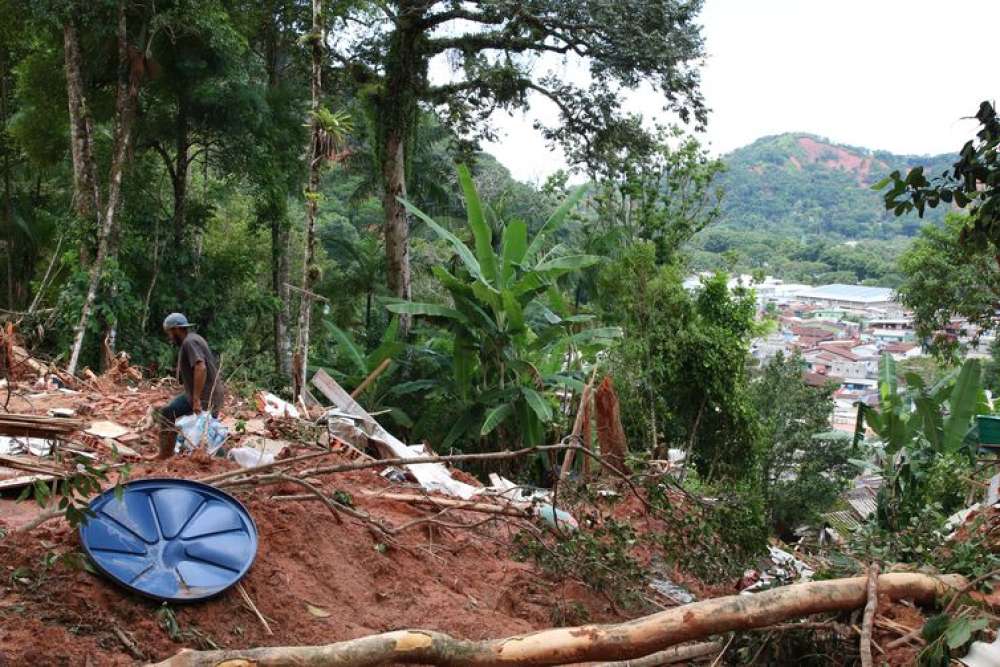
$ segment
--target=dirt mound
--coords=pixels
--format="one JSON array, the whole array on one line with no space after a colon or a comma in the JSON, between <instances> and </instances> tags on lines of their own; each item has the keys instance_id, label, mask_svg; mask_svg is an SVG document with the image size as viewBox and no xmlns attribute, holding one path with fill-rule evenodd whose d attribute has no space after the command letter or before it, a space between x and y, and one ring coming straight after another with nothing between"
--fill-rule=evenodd
<instances>
[{"instance_id":1,"label":"dirt mound","mask_svg":"<svg viewBox=\"0 0 1000 667\"><path fill-rule=\"evenodd\" d=\"M139 658L164 659L185 646L203 648L326 643L399 628L423 627L474 639L520 633L551 625L553 606L581 603L593 619L613 620L607 605L581 585L546 582L530 565L509 559L508 532L502 525L485 535L427 525L405 532L396 547L380 546L362 524L347 518L339 525L318 502L275 502L267 496L292 490L275 487L237 494L257 522L260 544L255 564L241 584L274 633L269 635L236 587L205 603L165 606L129 593L103 578L73 566L81 549L76 532L59 522L25 533L15 533L0 541L0 620L0 665L43 664L131 664ZM361 494L389 484L373 471L360 471L335 477L324 490L348 492L363 510L399 525L424 513L404 503ZM134 468L132 477L165 476L197 478L232 466L219 459L202 462L180 457L165 464L141 464Z\"/></svg>"}]
</instances>

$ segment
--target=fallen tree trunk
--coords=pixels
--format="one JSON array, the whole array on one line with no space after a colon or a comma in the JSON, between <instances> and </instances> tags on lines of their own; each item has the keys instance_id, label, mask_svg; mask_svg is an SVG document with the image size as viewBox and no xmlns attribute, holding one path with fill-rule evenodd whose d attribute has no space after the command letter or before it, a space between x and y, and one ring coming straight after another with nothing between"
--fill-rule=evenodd
<instances>
[{"instance_id":1,"label":"fallen tree trunk","mask_svg":"<svg viewBox=\"0 0 1000 667\"><path fill-rule=\"evenodd\" d=\"M589 667L658 667L665 665L687 662L710 655L717 654L723 650L725 644L721 641L709 641L672 647L649 655L644 657L621 661L590 663Z\"/></svg>"},{"instance_id":2,"label":"fallen tree trunk","mask_svg":"<svg viewBox=\"0 0 1000 667\"><path fill-rule=\"evenodd\" d=\"M770 626L789 619L825 612L853 610L867 602L867 581L866 577L793 584L752 595L736 595L700 601L623 623L551 629L514 637L480 641L461 640L439 632L420 630L400 630L322 646L274 647L209 651L183 650L157 667L220 667L228 661L260 667L325 666L330 665L362 667L401 662L421 664L490 666L499 665L558 665L599 660L621 660L646 656L678 644L728 632ZM964 585L965 579L957 575L932 576L914 573L893 573L879 577L878 590L891 599L908 599L926 604Z\"/></svg>"}]
</instances>

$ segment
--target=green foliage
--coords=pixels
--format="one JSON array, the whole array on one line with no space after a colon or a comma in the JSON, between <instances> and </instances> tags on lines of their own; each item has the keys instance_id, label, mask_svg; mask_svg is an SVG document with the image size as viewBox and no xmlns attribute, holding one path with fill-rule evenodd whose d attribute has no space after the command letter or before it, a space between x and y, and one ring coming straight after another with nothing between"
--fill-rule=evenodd
<instances>
[{"instance_id":1,"label":"green foliage","mask_svg":"<svg viewBox=\"0 0 1000 667\"><path fill-rule=\"evenodd\" d=\"M983 101L975 115L981 126L974 139L967 142L960 151L958 160L947 170L928 179L924 171L933 171L921 165L910 170L905 177L897 170L872 187L877 190L888 189L884 196L885 207L897 216L916 210L922 217L928 208L932 209L943 203L970 210L969 224L965 228L961 240L972 245L1000 247L1000 180L997 167L998 146L1000 146L1000 119L991 102Z\"/></svg>"},{"instance_id":2,"label":"green foliage","mask_svg":"<svg viewBox=\"0 0 1000 667\"><path fill-rule=\"evenodd\" d=\"M720 178L726 193L721 221L723 225L741 231L765 231L785 238L868 239L885 239L895 235L912 236L919 227L919 221L912 215L894 224L892 216L884 212L877 194L870 189L872 183L891 171L925 163L937 168L948 163L954 156L943 155L930 157L900 155L837 144L817 136L802 134L784 134L762 138L726 156L727 171Z\"/></svg>"},{"instance_id":3,"label":"green foliage","mask_svg":"<svg viewBox=\"0 0 1000 667\"><path fill-rule=\"evenodd\" d=\"M962 506L965 491L964 480L970 471L974 455L973 418L982 406L980 365L977 359L967 360L961 368L947 374L930 387L917 374L907 374L907 392L901 392L898 387L895 362L890 355L884 354L880 363L880 408L876 410L863 405L859 405L859 414L880 439L883 450L883 476L885 480L880 492L878 514L881 525L889 529L901 528L935 502L940 504L947 515Z\"/></svg>"},{"instance_id":4,"label":"green foliage","mask_svg":"<svg viewBox=\"0 0 1000 667\"><path fill-rule=\"evenodd\" d=\"M904 278L898 289L901 302L914 313L918 335L931 342L935 349L946 356L958 351L958 338L943 333L955 318L966 318L970 325L985 331L993 330L997 324L995 304L996 295L1000 293L1000 276L994 250L988 245L962 242L962 236L970 223L967 217L949 214L942 225L926 225L900 259L900 268Z\"/></svg>"},{"instance_id":5,"label":"green foliage","mask_svg":"<svg viewBox=\"0 0 1000 667\"><path fill-rule=\"evenodd\" d=\"M59 498L56 507L70 526L74 528L89 519L94 514L89 506L89 501L93 495L101 492L103 483L107 482L111 466L106 464L95 464L87 458L76 456L72 460L77 470L72 474L52 482L38 481L24 488L18 497L19 501L32 499L41 507L46 507L53 498ZM130 469L126 466L118 469L118 480L115 487L115 492L119 497L123 489L122 485L127 479Z\"/></svg>"},{"instance_id":6,"label":"green foliage","mask_svg":"<svg viewBox=\"0 0 1000 667\"><path fill-rule=\"evenodd\" d=\"M488 439L508 445L521 441L532 445L541 444L554 417L555 389L578 387L579 381L566 372L579 369L579 362L594 359L594 354L620 333L617 329L605 327L581 329L581 324L594 318L569 314L559 292L557 279L598 262L598 257L568 253L560 244L544 252L546 239L556 232L583 193L582 189L558 208L529 241L526 222L516 220L500 226L499 251L469 170L461 165L458 176L467 204L467 225L473 239L472 248L450 230L408 202L403 203L449 246L457 261L431 269L452 304L389 301L387 307L393 313L424 317L449 333L447 343L451 353L450 399L462 410L453 414L451 432L441 441L444 448L460 440ZM567 359L579 360L567 369Z\"/></svg>"},{"instance_id":7,"label":"green foliage","mask_svg":"<svg viewBox=\"0 0 1000 667\"><path fill-rule=\"evenodd\" d=\"M618 606L625 609L640 607L644 599L641 592L646 578L645 570L631 553L639 539L631 525L608 518L600 527L575 531L563 539L553 541L551 545L544 542L541 536L523 531L515 537L516 549L515 555L522 560L531 558L550 576L561 577L570 576L585 582L596 591L611 599Z\"/></svg>"},{"instance_id":8,"label":"green foliage","mask_svg":"<svg viewBox=\"0 0 1000 667\"><path fill-rule=\"evenodd\" d=\"M623 419L632 442L657 443L662 456L667 446L690 449L699 473L709 480L757 475L757 434L753 410L747 390L746 350L754 330L755 300L748 289L739 288L730 293L723 273L710 278L693 294L684 289L678 266L657 267L655 247L650 243L636 243L602 271L599 282L600 306L604 320L621 324L626 333L623 343L615 349L610 362L621 392Z\"/></svg>"},{"instance_id":9,"label":"green foliage","mask_svg":"<svg viewBox=\"0 0 1000 667\"><path fill-rule=\"evenodd\" d=\"M837 438L829 434L829 417L832 407L832 388L810 388L802 379L804 365L800 357L786 358L779 354L765 366L760 375L752 383L750 392L761 430L761 465L763 477L765 504L772 528L785 538L791 538L795 529L816 519L819 514L829 510L855 471L849 460L851 443L850 438Z\"/></svg>"},{"instance_id":10,"label":"green foliage","mask_svg":"<svg viewBox=\"0 0 1000 667\"><path fill-rule=\"evenodd\" d=\"M663 553L664 558L707 582L723 582L740 576L766 549L768 530L764 500L760 486L752 480L726 485L700 484L694 475L685 480L685 499L678 504L676 493L667 481L651 477L644 487L655 516L663 522L662 529L648 535L648 539ZM700 500L700 496L711 496L711 501Z\"/></svg>"},{"instance_id":11,"label":"green foliage","mask_svg":"<svg viewBox=\"0 0 1000 667\"><path fill-rule=\"evenodd\" d=\"M953 663L952 652L961 649L973 639L973 635L988 627L990 619L983 617L973 617L968 614L960 614L953 617L943 613L928 618L920 634L927 644L918 656L918 666L923 667L946 667Z\"/></svg>"}]
</instances>

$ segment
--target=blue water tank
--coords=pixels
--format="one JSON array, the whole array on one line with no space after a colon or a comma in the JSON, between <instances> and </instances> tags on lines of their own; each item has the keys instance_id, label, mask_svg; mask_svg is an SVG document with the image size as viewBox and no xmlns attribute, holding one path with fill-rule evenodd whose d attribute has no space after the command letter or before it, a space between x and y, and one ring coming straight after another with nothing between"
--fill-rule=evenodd
<instances>
[{"instance_id":1,"label":"blue water tank","mask_svg":"<svg viewBox=\"0 0 1000 667\"><path fill-rule=\"evenodd\" d=\"M127 589L161 601L188 602L209 598L235 584L248 572L255 558L258 542L256 525L244 506L233 497L213 487L194 481L169 478L150 478L124 484L121 499L116 498L115 489L109 489L91 501L90 508L95 514L78 529L84 550L101 572Z\"/></svg>"}]
</instances>

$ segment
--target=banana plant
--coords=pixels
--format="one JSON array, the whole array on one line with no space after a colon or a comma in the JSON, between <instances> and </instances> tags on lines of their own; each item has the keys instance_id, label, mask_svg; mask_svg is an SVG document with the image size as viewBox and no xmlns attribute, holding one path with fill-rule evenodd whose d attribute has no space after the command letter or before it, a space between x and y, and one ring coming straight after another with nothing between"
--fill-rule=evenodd
<instances>
[{"instance_id":1,"label":"banana plant","mask_svg":"<svg viewBox=\"0 0 1000 667\"><path fill-rule=\"evenodd\" d=\"M859 408L858 433L866 422L883 442L886 455L890 457L919 440L925 441L934 452L941 454L959 454L968 445L973 418L981 409L984 397L981 385L981 372L979 359L967 359L961 368L948 373L929 387L919 375L911 372L906 374L907 392L899 392L897 380L897 367L891 355L884 353L880 361L879 382L880 406L878 410L862 404Z\"/></svg>"},{"instance_id":2,"label":"banana plant","mask_svg":"<svg viewBox=\"0 0 1000 667\"><path fill-rule=\"evenodd\" d=\"M594 358L596 352L621 335L620 329L603 327L583 328L594 316L571 313L558 286L559 278L603 261L599 256L569 253L560 243L549 244L567 216L585 194L586 187L579 188L565 200L530 239L525 221L497 222L500 238L497 245L468 167L458 166L458 177L466 203L468 228L472 238L471 246L408 201L401 200L404 206L453 249L458 268L453 272L444 266L434 266L433 274L452 299L450 304L387 300L388 311L422 317L450 332L454 391L458 400L467 402L469 408L457 421L441 446L446 446L468 434L482 440L502 426L508 440L520 440L531 445L543 443L547 426L556 419L556 392L560 389L581 387L580 379L568 370Z\"/></svg>"},{"instance_id":3,"label":"banana plant","mask_svg":"<svg viewBox=\"0 0 1000 667\"><path fill-rule=\"evenodd\" d=\"M974 417L982 408L986 398L981 386L980 362L975 359L966 360L962 367L946 374L930 387L915 373L906 373L907 392L899 392L896 365L890 354L884 354L880 362L880 408L876 409L860 404L856 432L856 443L863 432L865 422L875 433L884 446L883 476L885 480L878 499L880 522L886 527L897 528L905 523L905 519L932 499L925 498L932 470L941 460L965 460L971 466L975 452L975 438Z\"/></svg>"}]
</instances>

